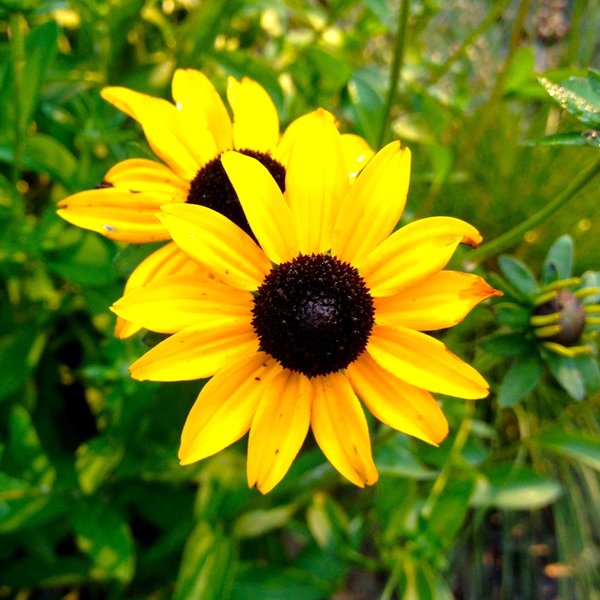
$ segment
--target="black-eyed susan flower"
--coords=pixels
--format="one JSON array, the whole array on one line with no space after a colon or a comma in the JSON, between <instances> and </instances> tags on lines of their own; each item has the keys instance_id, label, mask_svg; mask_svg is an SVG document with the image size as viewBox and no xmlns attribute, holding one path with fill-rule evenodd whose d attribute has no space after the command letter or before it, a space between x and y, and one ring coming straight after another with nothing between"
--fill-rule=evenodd
<instances>
[{"instance_id":1,"label":"black-eyed susan flower","mask_svg":"<svg viewBox=\"0 0 600 600\"><path fill-rule=\"evenodd\" d=\"M99 188L76 193L59 202L58 214L66 220L80 227L95 231L113 240L134 243L165 241L170 239L169 231L156 216L163 204L192 204L206 206L224 215L252 236L251 231L236 194L218 158L223 152L234 149L254 158L264 165L282 190L285 183L285 168L292 140L302 126L303 116L293 122L280 137L278 113L269 95L257 82L245 77L239 82L233 78L228 80L227 98L233 114L233 120L215 88L205 75L194 69L180 69L175 71L172 81L173 103L121 87L107 87L101 93L103 98L134 119L141 125L150 147L161 162L139 158L124 160L109 170ZM126 285L126 292L174 274L193 274L198 277L205 276L205 269L189 259L172 243L168 243L147 257L131 274ZM347 133L342 138L345 165L349 176L354 176L373 153L364 139ZM118 318L115 335L125 338L136 332L140 327Z\"/></svg>"},{"instance_id":2,"label":"black-eyed susan flower","mask_svg":"<svg viewBox=\"0 0 600 600\"><path fill-rule=\"evenodd\" d=\"M496 320L502 328L484 341L485 347L497 354L512 357L513 361L500 386L498 397L500 405L506 407L516 405L542 382L545 363L554 378L573 399L582 400L587 393L600 387L600 370L597 363L597 338L600 327L600 273L588 272L579 277L573 277L573 239L566 235L559 238L550 248L543 264L541 281L538 281L526 264L511 256L501 256L498 262L504 279L498 277L493 280L504 291L504 298L495 305Z\"/></svg>"},{"instance_id":3,"label":"black-eyed susan flower","mask_svg":"<svg viewBox=\"0 0 600 600\"><path fill-rule=\"evenodd\" d=\"M395 142L378 152L350 186L345 167L340 136L328 112L317 111L306 118L290 151L284 193L260 161L236 152L225 152L220 159L237 193L258 244L234 223L207 207L180 203L164 206L161 219L177 245L192 258L212 270L215 280L176 276L128 294L113 306L116 313L153 331L173 334L130 366L134 379L167 381L209 378L187 418L182 435L180 459L184 465L209 457L249 433L247 470L248 484L266 494L283 478L298 452L310 428L331 465L357 486L371 485L377 480L363 404L386 425L437 445L447 436L448 424L432 392L471 399L487 396L488 384L478 372L449 351L442 342L423 332L450 327L461 321L477 303L497 292L476 275L443 270L459 243L477 245L481 238L476 229L460 219L436 217L420 220L393 231L403 211L409 183L410 151Z\"/></svg>"}]
</instances>

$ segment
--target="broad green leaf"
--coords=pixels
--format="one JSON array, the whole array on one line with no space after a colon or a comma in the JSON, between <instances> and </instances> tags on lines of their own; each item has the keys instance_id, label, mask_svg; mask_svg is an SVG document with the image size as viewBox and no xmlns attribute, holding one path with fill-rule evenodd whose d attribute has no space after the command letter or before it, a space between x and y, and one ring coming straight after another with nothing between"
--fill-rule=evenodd
<instances>
[{"instance_id":1,"label":"broad green leaf","mask_svg":"<svg viewBox=\"0 0 600 600\"><path fill-rule=\"evenodd\" d=\"M12 477L0 471L0 501L9 500L17 498L21 498L31 492L31 485L26 481Z\"/></svg>"},{"instance_id":2,"label":"broad green leaf","mask_svg":"<svg viewBox=\"0 0 600 600\"><path fill-rule=\"evenodd\" d=\"M513 357L532 351L532 346L524 336L523 332L507 332L505 333L498 333L492 334L484 338L480 342L483 348L494 354L502 356Z\"/></svg>"},{"instance_id":3,"label":"broad green leaf","mask_svg":"<svg viewBox=\"0 0 600 600\"><path fill-rule=\"evenodd\" d=\"M93 560L93 566L90 573L93 579L100 581L109 581L114 580L123 583L127 583L133 578L135 563L134 543L129 527L125 519L116 508L103 502L100 498L96 497L89 501L82 500L76 503L71 512L70 517L78 547Z\"/></svg>"},{"instance_id":4,"label":"broad green leaf","mask_svg":"<svg viewBox=\"0 0 600 600\"><path fill-rule=\"evenodd\" d=\"M494 507L507 510L535 510L554 502L562 492L561 485L554 480L543 476L527 467L516 467L505 466L489 468L485 471L485 475L478 480L475 492L471 498L471 505L478 507Z\"/></svg>"},{"instance_id":5,"label":"broad green leaf","mask_svg":"<svg viewBox=\"0 0 600 600\"><path fill-rule=\"evenodd\" d=\"M530 308L522 305L510 302L501 302L493 304L493 309L495 314L496 320L498 324L517 329L524 329L528 327L531 314Z\"/></svg>"},{"instance_id":6,"label":"broad green leaf","mask_svg":"<svg viewBox=\"0 0 600 600\"><path fill-rule=\"evenodd\" d=\"M505 408L513 406L517 404L531 392L540 383L542 374L542 364L537 354L533 353L528 353L517 357L505 375L500 386L498 394L498 402L501 407Z\"/></svg>"},{"instance_id":7,"label":"broad green leaf","mask_svg":"<svg viewBox=\"0 0 600 600\"><path fill-rule=\"evenodd\" d=\"M529 268L521 261L513 257L506 255L501 255L498 260L499 266L503 274L510 283L521 293L529 297L535 294L538 290L538 284L535 277Z\"/></svg>"},{"instance_id":8,"label":"broad green leaf","mask_svg":"<svg viewBox=\"0 0 600 600\"><path fill-rule=\"evenodd\" d=\"M124 277L129 276L134 269L146 258L152 253L164 244L160 244L147 243L143 244L130 244L119 250L114 259L113 264L113 268L118 275Z\"/></svg>"},{"instance_id":9,"label":"broad green leaf","mask_svg":"<svg viewBox=\"0 0 600 600\"><path fill-rule=\"evenodd\" d=\"M573 399L580 401L585 398L586 394L583 376L578 367L578 363L576 359L558 355L549 351L545 357L549 368L552 374L556 380Z\"/></svg>"},{"instance_id":10,"label":"broad green leaf","mask_svg":"<svg viewBox=\"0 0 600 600\"><path fill-rule=\"evenodd\" d=\"M428 561L419 556L414 556L405 551L397 560L402 566L402 571L398 580L397 589L398 593L397 596L399 600L454 600L454 596L448 585L443 579L438 569L432 567Z\"/></svg>"},{"instance_id":11,"label":"broad green leaf","mask_svg":"<svg viewBox=\"0 0 600 600\"><path fill-rule=\"evenodd\" d=\"M43 529L45 525L62 517L68 508L63 494L52 494L48 489L38 489L36 494L33 490L31 495L4 501L0 500L0 533L6 533L27 530Z\"/></svg>"},{"instance_id":12,"label":"broad green leaf","mask_svg":"<svg viewBox=\"0 0 600 600\"><path fill-rule=\"evenodd\" d=\"M590 79L586 79L573 77L559 84L552 83L546 77L540 77L539 80L551 97L564 109L574 116L584 124L593 128L600 128L600 95L593 86Z\"/></svg>"},{"instance_id":13,"label":"broad green leaf","mask_svg":"<svg viewBox=\"0 0 600 600\"><path fill-rule=\"evenodd\" d=\"M375 450L374 455L378 470L381 475L386 475L401 478L407 477L412 479L421 480L434 479L437 473L423 464L410 452L404 440L406 438L400 434L396 434L389 442L381 446Z\"/></svg>"},{"instance_id":14,"label":"broad green leaf","mask_svg":"<svg viewBox=\"0 0 600 600\"><path fill-rule=\"evenodd\" d=\"M19 328L14 328L12 332L0 336L0 378L1 382L0 389L0 400L19 390L26 382L39 360L46 341L46 332L36 324L29 323ZM19 356L19 360L14 359Z\"/></svg>"},{"instance_id":15,"label":"broad green leaf","mask_svg":"<svg viewBox=\"0 0 600 600\"><path fill-rule=\"evenodd\" d=\"M563 235L554 242L547 253L543 266L543 277L544 285L558 280L570 278L572 274L573 258L574 251L573 246L573 238L569 235Z\"/></svg>"},{"instance_id":16,"label":"broad green leaf","mask_svg":"<svg viewBox=\"0 0 600 600\"><path fill-rule=\"evenodd\" d=\"M187 600L191 598L201 598L205 600L224 600L230 597L230 592L233 571L236 564L236 550L233 541L225 536L223 532L214 528L207 521L201 521L196 526L189 537L185 547L173 595L173 600Z\"/></svg>"},{"instance_id":17,"label":"broad green leaf","mask_svg":"<svg viewBox=\"0 0 600 600\"><path fill-rule=\"evenodd\" d=\"M583 378L585 387L588 393L596 392L600 387L600 368L596 356L579 356L574 359L577 366Z\"/></svg>"},{"instance_id":18,"label":"broad green leaf","mask_svg":"<svg viewBox=\"0 0 600 600\"><path fill-rule=\"evenodd\" d=\"M371 74L367 72L356 71L347 85L347 92L351 110L354 116L358 132L365 137L372 147L376 147L383 111L383 102L381 93L377 90L371 82Z\"/></svg>"},{"instance_id":19,"label":"broad green leaf","mask_svg":"<svg viewBox=\"0 0 600 600\"><path fill-rule=\"evenodd\" d=\"M288 504L269 509L257 509L246 512L240 515L233 524L233 532L235 536L240 538L257 537L275 529L281 528L290 520L297 509L297 505L293 504Z\"/></svg>"},{"instance_id":20,"label":"broad green leaf","mask_svg":"<svg viewBox=\"0 0 600 600\"><path fill-rule=\"evenodd\" d=\"M600 472L600 437L588 433L576 431L567 431L557 428L545 430L538 435L537 440L542 450L550 451L585 464Z\"/></svg>"},{"instance_id":21,"label":"broad green leaf","mask_svg":"<svg viewBox=\"0 0 600 600\"><path fill-rule=\"evenodd\" d=\"M90 494L98 489L110 475L122 460L124 453L124 447L122 441L105 435L97 437L82 445L77 449L75 464L80 486L82 490L85 494Z\"/></svg>"}]
</instances>

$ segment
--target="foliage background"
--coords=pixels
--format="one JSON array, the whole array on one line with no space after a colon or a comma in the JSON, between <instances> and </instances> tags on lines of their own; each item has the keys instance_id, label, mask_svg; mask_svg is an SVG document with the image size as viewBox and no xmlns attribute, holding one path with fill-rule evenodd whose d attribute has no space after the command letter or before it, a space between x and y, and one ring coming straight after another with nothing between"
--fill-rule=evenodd
<instances>
[{"instance_id":1,"label":"foliage background","mask_svg":"<svg viewBox=\"0 0 600 600\"><path fill-rule=\"evenodd\" d=\"M99 90L110 83L169 98L169 81L175 67L200 68L223 92L227 75L250 75L270 91L284 123L320 105L338 115L342 130L363 134L375 148L397 136L412 148L414 165L406 219L445 213L471 221L491 241L550 201L597 160L597 149L524 143L574 128L576 121L554 104L536 78L541 73L558 82L598 64L599 0L414 1L410 6L399 92L386 112L398 28L399 2L341 0L1 0L0 7L0 598L140 598L285 600L399 598L600 598L600 433L598 392L576 403L549 377L519 405L500 407L495 398L509 363L483 349L478 341L497 328L491 308L483 306L444 338L451 348L481 368L492 384L493 396L476 404L442 398L453 432L438 450L371 423L380 483L361 491L341 480L310 441L284 481L267 497L246 488L244 442L196 465L181 468L175 458L182 424L199 388L199 382L161 385L131 381L126 368L150 341L140 336L123 343L112 338L113 317L106 308L120 296L126 275L149 250L124 247L60 221L54 203L70 193L95 186L115 161L150 153L138 127L100 99ZM576 240L575 274L597 267L599 193L596 181L509 250L537 273L553 239L567 232ZM489 258L482 272L497 271L496 257Z\"/></svg>"}]
</instances>

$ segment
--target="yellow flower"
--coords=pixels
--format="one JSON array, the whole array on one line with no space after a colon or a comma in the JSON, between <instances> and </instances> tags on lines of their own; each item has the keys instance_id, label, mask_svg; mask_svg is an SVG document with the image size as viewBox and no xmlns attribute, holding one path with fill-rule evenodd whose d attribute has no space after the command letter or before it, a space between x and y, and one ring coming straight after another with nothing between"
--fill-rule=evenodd
<instances>
[{"instance_id":1,"label":"yellow flower","mask_svg":"<svg viewBox=\"0 0 600 600\"><path fill-rule=\"evenodd\" d=\"M168 381L208 378L184 425L180 451L181 464L192 463L220 451L249 432L247 482L265 494L281 480L297 455L310 427L325 456L342 475L358 486L373 484L378 478L362 403L383 423L437 446L447 434L447 422L431 391L471 399L487 396L489 386L479 373L423 331L447 328L461 321L474 305L497 292L476 275L443 270L459 243L478 244L482 238L470 224L455 218L437 217L420 220L392 232L403 211L409 183L410 152L395 142L378 152L350 186L343 160L340 137L329 114L320 109L306 118L290 152L284 194L260 162L233 151L220 157L260 246L232 222L206 207L177 204L164 206L162 220L180 249L215 273L214 280L175 276L126 295L113 306L116 313L155 331L173 334L130 366L134 379Z\"/></svg>"},{"instance_id":2,"label":"yellow flower","mask_svg":"<svg viewBox=\"0 0 600 600\"><path fill-rule=\"evenodd\" d=\"M251 235L250 229L236 195L219 161L219 156L225 151L234 149L260 160L284 189L285 169L291 143L302 126L304 116L291 123L283 135L279 135L279 119L275 106L266 91L255 81L243 77L240 83L231 77L228 82L227 98L233 114L233 121L215 88L201 72L191 69L175 70L172 85L173 103L120 87L107 87L101 93L103 98L140 123L149 144L155 154L163 163L146 159L126 159L110 169L99 188L74 194L59 202L58 214L71 223L120 242L141 243L169 240L171 235L156 216L162 205L187 203L207 206L225 215ZM153 281L175 274L206 276L206 270L191 260L172 243L168 243L145 259L131 274L125 288L126 293ZM348 134L343 137L344 157L348 174L353 177L373 153L363 138ZM115 334L123 339L138 331L140 327L118 318Z\"/></svg>"}]
</instances>

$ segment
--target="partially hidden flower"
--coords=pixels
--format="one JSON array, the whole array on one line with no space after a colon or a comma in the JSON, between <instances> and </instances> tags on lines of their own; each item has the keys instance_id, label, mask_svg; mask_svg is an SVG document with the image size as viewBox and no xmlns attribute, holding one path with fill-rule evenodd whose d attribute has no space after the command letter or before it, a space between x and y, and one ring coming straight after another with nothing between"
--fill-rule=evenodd
<instances>
[{"instance_id":1,"label":"partially hidden flower","mask_svg":"<svg viewBox=\"0 0 600 600\"><path fill-rule=\"evenodd\" d=\"M432 392L470 399L486 397L489 385L477 371L449 351L441 341L423 332L448 328L460 322L475 305L497 292L478 276L443 269L461 241L476 246L482 238L473 226L457 218L433 217L416 221L394 231L405 205L410 173L410 151L394 141L375 155L350 186L344 163L341 140L329 114L319 109L305 120L290 152L284 193L259 161L235 152L226 152L220 159L239 197L258 244L240 228L210 208L178 203L163 207L162 221L181 250L214 272L215 280L175 276L126 295L112 307L116 313L153 331L172 334L130 366L134 379L169 381L211 378L201 391L184 425L179 457L185 465L215 454L249 433L247 475L249 485L267 493L283 478L310 430L330 463L347 479L361 487L377 480L363 404L381 422L436 446L447 436L448 424Z\"/></svg>"},{"instance_id":2,"label":"partially hidden flower","mask_svg":"<svg viewBox=\"0 0 600 600\"><path fill-rule=\"evenodd\" d=\"M574 399L581 400L590 392L600 388L600 370L597 363L597 339L600 328L600 273L590 271L577 278L573 276L574 251L572 238L567 234L557 239L550 248L544 260L540 282L524 262L505 254L498 259L502 277L495 276L494 283L504 291L504 298L493 306L500 329L483 341L484 346L493 353L511 357L512 363L499 387L498 399L501 406L508 407L518 403L535 390L543 380L544 363L561 387Z\"/></svg>"},{"instance_id":3,"label":"partially hidden flower","mask_svg":"<svg viewBox=\"0 0 600 600\"><path fill-rule=\"evenodd\" d=\"M272 175L282 190L285 184L285 168L291 143L302 124L304 116L291 123L281 136L276 108L268 94L258 83L246 77L239 81L229 77L226 97L233 114L233 120L214 86L204 74L194 69L177 69L172 80L173 103L121 87L107 87L101 91L102 97L139 123L153 152L162 162L141 158L126 159L111 168L98 188L73 194L60 202L58 214L71 223L120 242L145 243L170 240L169 231L156 216L164 204L194 204L208 207L226 216L248 233L252 234L236 194L221 165L219 158L224 151L237 150L260 161ZM144 259L127 279L126 292L175 274L206 276L206 269L191 260L173 243L167 243ZM349 175L354 176L373 153L364 139L355 135L347 134L342 137L345 163ZM126 338L141 328L123 319L118 319L115 332L118 337Z\"/></svg>"}]
</instances>

